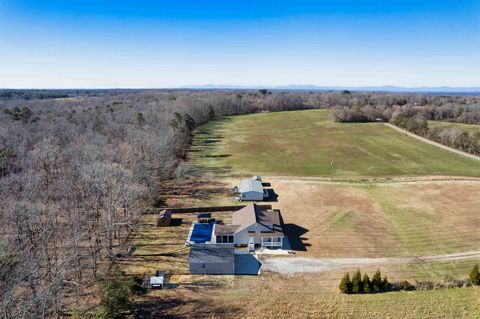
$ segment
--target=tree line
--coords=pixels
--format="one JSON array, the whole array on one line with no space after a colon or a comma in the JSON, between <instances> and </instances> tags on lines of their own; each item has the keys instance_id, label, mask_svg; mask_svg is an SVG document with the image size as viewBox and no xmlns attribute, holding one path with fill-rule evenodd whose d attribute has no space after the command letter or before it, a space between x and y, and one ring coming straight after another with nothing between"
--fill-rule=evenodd
<instances>
[{"instance_id":1,"label":"tree line","mask_svg":"<svg viewBox=\"0 0 480 319\"><path fill-rule=\"evenodd\" d=\"M390 283L385 275L382 279L380 270L377 270L371 280L367 273L362 276L362 273L358 269L351 278L349 273L347 273L343 276L339 284L339 289L341 293L348 294L370 294L397 291L428 290L447 288L454 288L474 285L479 287L480 283L480 274L479 265L475 264L469 273L468 279L458 280L448 276L442 282L420 281L416 281L415 284L411 284L406 280Z\"/></svg>"}]
</instances>

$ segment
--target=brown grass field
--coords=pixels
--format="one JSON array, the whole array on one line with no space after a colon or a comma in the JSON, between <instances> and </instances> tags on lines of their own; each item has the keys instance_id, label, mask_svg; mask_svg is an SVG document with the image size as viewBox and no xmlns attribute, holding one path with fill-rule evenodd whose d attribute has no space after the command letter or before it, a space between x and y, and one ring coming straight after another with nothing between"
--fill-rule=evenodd
<instances>
[{"instance_id":1,"label":"brown grass field","mask_svg":"<svg viewBox=\"0 0 480 319\"><path fill-rule=\"evenodd\" d=\"M480 215L478 209L480 205L480 182L438 182L414 184L381 184L347 185L284 180L272 178L268 178L279 197L275 207L281 210L285 223L293 223L306 231L302 236L306 251L298 254L319 257L376 257L399 256L418 256L451 253L479 249L480 235Z\"/></svg>"},{"instance_id":2,"label":"brown grass field","mask_svg":"<svg viewBox=\"0 0 480 319\"><path fill-rule=\"evenodd\" d=\"M138 309L134 317L153 318L161 317L180 318L236 318L240 316L246 318L424 318L477 318L480 311L480 287L475 287L409 292L398 292L375 295L343 295L324 286L334 277L342 275L338 273L323 273L319 274L307 274L290 277L273 274L265 274L260 277L215 278L202 276L192 279L182 278L182 284L173 290L154 291L147 297L137 301Z\"/></svg>"}]
</instances>

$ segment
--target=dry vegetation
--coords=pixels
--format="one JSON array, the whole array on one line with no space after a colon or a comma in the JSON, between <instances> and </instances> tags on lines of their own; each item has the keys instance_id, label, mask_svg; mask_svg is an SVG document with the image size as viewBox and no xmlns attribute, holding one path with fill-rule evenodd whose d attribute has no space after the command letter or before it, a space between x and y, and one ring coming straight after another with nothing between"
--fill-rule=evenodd
<instances>
[{"instance_id":1,"label":"dry vegetation","mask_svg":"<svg viewBox=\"0 0 480 319\"><path fill-rule=\"evenodd\" d=\"M183 245L192 216L185 216L182 226L156 229L154 215L141 215L146 211L166 205L205 205L231 202L222 181L214 180L221 174L231 173L231 167L217 167L204 179L190 176L192 172L185 161L194 128L212 119L224 117L214 123L225 123L228 115L355 105L358 100L368 99L370 103L393 106L401 100L409 104L417 103L423 96L411 95L270 92L266 91L212 92L134 91L114 92L1 91L0 100L0 219L5 231L0 238L0 315L6 318L39 318L69 316L75 308L88 317L99 300L98 283L111 264L120 262L130 274L152 273L155 269L168 270L179 288L149 295L154 308L139 301L138 316L150 317L160 310L159 315L213 317L263 314L269 318L284 312L285 316L310 315L348 316L351 310L368 311L378 303L396 303L381 313L386 315L396 307L407 309L402 300L420 305L419 315L428 314L428 301L439 300L445 304L445 313L453 316L473 313L472 301L478 290L463 289L447 292L419 294L395 296L360 296L354 299L334 293L331 286L320 284L323 275L309 275L291 278L275 275L236 279L221 277L193 277L185 275L187 251ZM327 190L338 202L320 199L309 203L320 206L321 211L298 210L300 198L287 199L288 193L295 194L298 188L287 190L274 183L286 221L306 227L308 249L304 254L315 256L350 253L375 255L386 250L398 255L431 250L412 241L414 233L422 229L426 240L432 241L435 235L428 223L432 214L440 217L439 227L447 233L444 241L432 245L432 251L448 251L467 246L455 232L472 230L468 226L479 222L473 215L472 220L460 219L451 229L446 226L455 215L450 211L440 212L449 203L439 201L439 206L423 207L417 211L426 216L418 228L400 217L398 211L404 208L393 199L396 191L356 187ZM372 171L386 175L436 173L462 175L478 175L478 166L444 152L420 146L403 137L389 139L393 134L383 130L386 143L374 138L376 127L369 124L352 135L371 134L364 139L351 142L367 147L362 149L347 147L351 156L366 155L349 167L351 160L340 151L339 157L345 160L342 174L359 176ZM303 174L308 176L320 167L320 175L328 175L329 155L324 162L305 156L308 165L297 165L294 158L270 157L277 163L306 168ZM207 132L199 146L209 150L224 139L221 134ZM470 204L478 207L478 200L467 190L465 203L454 203L466 213ZM298 151L299 144L281 142L287 148L279 155L307 155ZM390 153L391 147L402 144L408 156ZM451 101L466 104L476 103L477 99L457 97ZM205 160L227 158L235 153L206 155ZM373 168L366 161L377 151L381 151ZM458 297L463 298L462 309L449 306ZM339 231L346 233L345 246L337 243ZM383 156L391 156L399 166L388 166ZM320 130L326 121L324 111L322 119L312 125ZM285 136L301 140L302 136L291 130ZM432 198L418 198L419 203L443 195L432 192ZM447 101L441 97L431 98L440 106ZM246 148L243 153L258 161L248 152L255 148ZM245 136L236 136L236 142L245 142ZM199 175L205 173L203 166L197 167ZM317 214L312 224L308 214ZM347 131L331 138L343 138ZM261 142L269 139L268 135L261 135ZM383 235L385 242L372 236ZM324 246L330 238L332 248ZM285 301L287 289L292 297ZM407 190L402 196L407 200L409 195ZM317 132L308 136L317 138ZM350 245L350 251L341 251ZM353 210L347 203L352 200ZM368 225L370 234L363 229Z\"/></svg>"},{"instance_id":2,"label":"dry vegetation","mask_svg":"<svg viewBox=\"0 0 480 319\"><path fill-rule=\"evenodd\" d=\"M214 278L209 277L183 278L182 284L174 290L157 291L145 299L138 301L137 317L151 318L148 316L170 316L176 318L185 318L193 316L215 318L237 318L241 316L247 318L276 318L280 316L288 318L310 317L315 318L382 318L390 317L415 318L473 318L480 312L480 288L462 288L427 291L389 293L376 295L345 295L332 291L330 283L337 282L342 273L323 273L321 274L307 274L290 277L273 274L264 274L260 277Z\"/></svg>"}]
</instances>

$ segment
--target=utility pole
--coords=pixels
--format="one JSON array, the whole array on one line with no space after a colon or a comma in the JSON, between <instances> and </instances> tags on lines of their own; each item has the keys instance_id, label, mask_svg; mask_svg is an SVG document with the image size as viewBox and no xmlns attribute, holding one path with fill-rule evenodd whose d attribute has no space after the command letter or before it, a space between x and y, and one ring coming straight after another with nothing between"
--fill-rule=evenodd
<instances>
[{"instance_id":1,"label":"utility pole","mask_svg":"<svg viewBox=\"0 0 480 319\"><path fill-rule=\"evenodd\" d=\"M331 168L330 172L331 174L330 173L331 177L330 175L331 182L333 180L334 166L334 161L332 160L330 164Z\"/></svg>"}]
</instances>

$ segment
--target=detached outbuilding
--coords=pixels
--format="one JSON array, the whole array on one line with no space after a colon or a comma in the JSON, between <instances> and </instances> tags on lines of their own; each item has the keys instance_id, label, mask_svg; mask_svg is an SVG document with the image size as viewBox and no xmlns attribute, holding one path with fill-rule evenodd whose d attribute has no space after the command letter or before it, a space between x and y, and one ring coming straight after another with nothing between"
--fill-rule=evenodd
<instances>
[{"instance_id":1,"label":"detached outbuilding","mask_svg":"<svg viewBox=\"0 0 480 319\"><path fill-rule=\"evenodd\" d=\"M200 274L223 275L233 275L235 272L235 254L233 246L226 247L222 245L212 245L206 244L204 245L196 245L191 247L189 257L189 268L190 274Z\"/></svg>"},{"instance_id":2,"label":"detached outbuilding","mask_svg":"<svg viewBox=\"0 0 480 319\"><path fill-rule=\"evenodd\" d=\"M172 215L171 211L167 209L160 212L157 222L157 227L163 227L170 226L172 217Z\"/></svg>"},{"instance_id":3,"label":"detached outbuilding","mask_svg":"<svg viewBox=\"0 0 480 319\"><path fill-rule=\"evenodd\" d=\"M264 189L261 180L260 176L256 176L251 178L245 179L240 182L240 185L236 188L238 199L242 201L262 201L268 197L268 191Z\"/></svg>"}]
</instances>

